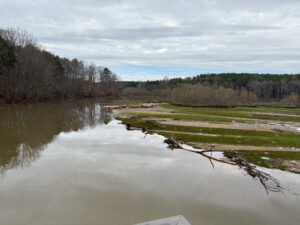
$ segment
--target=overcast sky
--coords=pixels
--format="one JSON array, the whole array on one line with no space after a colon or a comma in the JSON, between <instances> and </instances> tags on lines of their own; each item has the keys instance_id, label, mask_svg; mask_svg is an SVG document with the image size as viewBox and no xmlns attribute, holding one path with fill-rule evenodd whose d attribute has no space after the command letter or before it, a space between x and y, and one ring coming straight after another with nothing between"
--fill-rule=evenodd
<instances>
[{"instance_id":1,"label":"overcast sky","mask_svg":"<svg viewBox=\"0 0 300 225\"><path fill-rule=\"evenodd\" d=\"M162 78L167 75L171 77L193 75L200 73L230 71L296 73L300 72L300 0L123 0L0 0L0 27L17 27L25 29L36 37L41 45L53 53L70 58L74 57L93 62L100 66L107 66L120 75L123 80L142 80Z\"/></svg>"}]
</instances>

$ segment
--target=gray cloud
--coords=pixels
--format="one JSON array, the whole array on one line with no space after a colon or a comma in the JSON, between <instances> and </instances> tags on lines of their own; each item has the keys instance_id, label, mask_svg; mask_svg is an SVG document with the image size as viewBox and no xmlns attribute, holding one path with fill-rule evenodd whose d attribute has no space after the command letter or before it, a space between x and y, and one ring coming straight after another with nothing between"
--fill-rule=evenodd
<instances>
[{"instance_id":1,"label":"gray cloud","mask_svg":"<svg viewBox=\"0 0 300 225\"><path fill-rule=\"evenodd\" d=\"M35 36L45 48L61 56L72 57L78 57L87 61L93 61L100 65L116 66L129 65L135 65L198 68L204 70L229 71L267 71L300 72L300 42L298 41L300 33L300 2L296 0L188 0L142 0L53 0L49 1L27 0L0 0L0 26L5 27L19 27L27 30Z\"/></svg>"}]
</instances>

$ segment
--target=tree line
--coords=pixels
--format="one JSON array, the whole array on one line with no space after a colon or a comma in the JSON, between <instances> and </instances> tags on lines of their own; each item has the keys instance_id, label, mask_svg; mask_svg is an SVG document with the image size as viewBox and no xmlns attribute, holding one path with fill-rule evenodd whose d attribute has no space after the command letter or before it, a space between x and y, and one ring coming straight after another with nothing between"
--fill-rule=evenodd
<instances>
[{"instance_id":1,"label":"tree line","mask_svg":"<svg viewBox=\"0 0 300 225\"><path fill-rule=\"evenodd\" d=\"M271 102L269 101L284 103L288 105L300 105L300 74L262 74L240 73L222 73L218 74L204 74L193 77L156 80L157 81L135 82L134 81L122 82L127 91L125 91L129 96L134 94L144 96L159 96L163 98L171 99L174 103L179 103L179 99L183 99L182 104L193 100L192 105L220 105L218 102L226 96L231 96L230 98L226 98L221 105L226 101L230 106L232 103L263 102Z\"/></svg>"},{"instance_id":2,"label":"tree line","mask_svg":"<svg viewBox=\"0 0 300 225\"><path fill-rule=\"evenodd\" d=\"M292 94L300 94L300 74L261 74L239 73L224 73L222 74L213 74L199 75L195 77L186 79L182 82L195 84L196 83L200 83L204 85L215 85L219 87L229 88L240 91L243 90L250 91L256 94L257 98L270 99L282 99Z\"/></svg>"},{"instance_id":3,"label":"tree line","mask_svg":"<svg viewBox=\"0 0 300 225\"><path fill-rule=\"evenodd\" d=\"M98 67L93 63L87 63L76 58L72 59L62 58L43 49L37 42L31 34L23 30L10 28L8 29L0 29L0 97L6 101L11 102L26 100L38 100L40 101L52 99L59 99L73 97L108 96L116 96L119 92L118 88L119 82L117 75L112 72L107 68Z\"/></svg>"},{"instance_id":4,"label":"tree line","mask_svg":"<svg viewBox=\"0 0 300 225\"><path fill-rule=\"evenodd\" d=\"M161 80L141 82L135 81L120 81L117 75L112 72L107 68L98 67L93 63L88 63L76 58L73 59L63 58L43 49L38 43L32 35L25 31L18 29L0 29L0 101L15 102L25 100L35 100L40 101L52 99L60 99L74 97L89 97L96 96L151 100L152 99L172 101L180 105L179 98L184 102L188 102L192 99L196 100L190 105L210 105L219 104L221 98L223 99L222 104L229 101L246 103L251 102L271 101L280 102L289 105L300 105L300 74L270 74L236 73L204 74L193 77L168 79L167 77Z\"/></svg>"}]
</instances>

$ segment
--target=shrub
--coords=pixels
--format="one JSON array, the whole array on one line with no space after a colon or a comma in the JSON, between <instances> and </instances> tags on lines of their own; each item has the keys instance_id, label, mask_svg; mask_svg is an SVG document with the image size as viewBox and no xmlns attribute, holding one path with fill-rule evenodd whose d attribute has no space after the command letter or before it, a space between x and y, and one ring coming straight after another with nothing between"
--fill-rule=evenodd
<instances>
[{"instance_id":1,"label":"shrub","mask_svg":"<svg viewBox=\"0 0 300 225\"><path fill-rule=\"evenodd\" d=\"M280 101L280 102L282 105L291 106L300 106L300 96L295 93L292 93L292 94L285 98Z\"/></svg>"},{"instance_id":2,"label":"shrub","mask_svg":"<svg viewBox=\"0 0 300 225\"><path fill-rule=\"evenodd\" d=\"M199 84L197 85L183 85L172 90L170 98L172 104L191 106L206 106L221 107L225 107L234 106L238 98L234 90L228 88L209 86L204 86Z\"/></svg>"}]
</instances>

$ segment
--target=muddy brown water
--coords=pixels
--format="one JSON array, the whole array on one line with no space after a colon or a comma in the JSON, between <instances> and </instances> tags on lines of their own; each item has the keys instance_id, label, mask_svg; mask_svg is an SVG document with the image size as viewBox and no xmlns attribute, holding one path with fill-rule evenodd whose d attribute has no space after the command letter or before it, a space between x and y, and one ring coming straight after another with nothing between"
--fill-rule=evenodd
<instances>
[{"instance_id":1,"label":"muddy brown water","mask_svg":"<svg viewBox=\"0 0 300 225\"><path fill-rule=\"evenodd\" d=\"M278 179L285 189L283 193L272 193L268 195L258 181L254 180L234 166L219 163L213 168L208 160L196 154L180 150L169 150L163 142L164 138L157 135L145 135L138 131L128 131L105 110L101 109L101 103L89 100L78 100L62 102L4 105L0 107L0 225L41 225L45 224L66 225L129 225L145 221L177 215L183 215L194 225L248 225L261 224L265 225L300 224L300 175L276 170L262 169Z\"/></svg>"}]
</instances>

